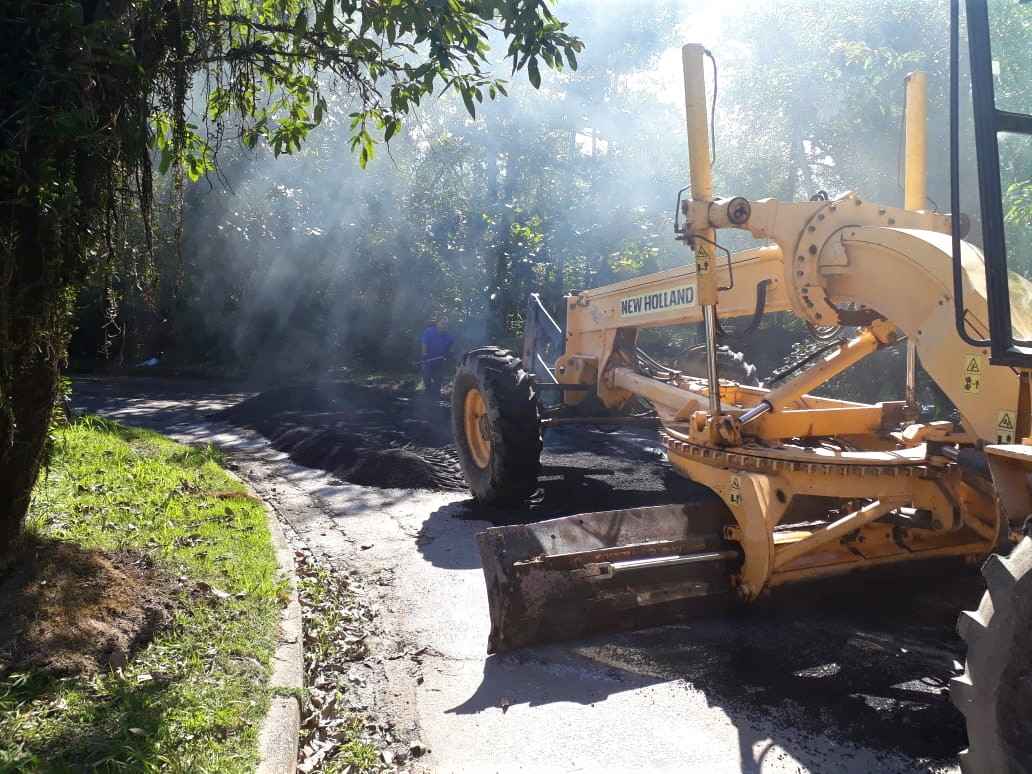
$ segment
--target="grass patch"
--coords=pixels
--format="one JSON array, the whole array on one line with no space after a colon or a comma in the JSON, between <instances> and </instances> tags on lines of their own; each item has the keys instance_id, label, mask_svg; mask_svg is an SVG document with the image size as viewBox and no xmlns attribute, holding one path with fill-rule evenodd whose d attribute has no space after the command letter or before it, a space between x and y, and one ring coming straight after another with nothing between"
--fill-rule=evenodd
<instances>
[{"instance_id":1,"label":"grass patch","mask_svg":"<svg viewBox=\"0 0 1032 774\"><path fill-rule=\"evenodd\" d=\"M11 673L0 679L0 771L251 772L257 762L257 728L269 704L268 673L285 585L277 579L277 567L261 503L248 498L242 485L218 466L222 456L215 447L188 448L148 431L128 428L94 417L57 432L50 468L37 487L28 528L42 538L56 538L99 550L143 552L169 578L177 579L170 590L175 606L172 623L123 667L85 676L61 677L34 671Z\"/></svg>"}]
</instances>

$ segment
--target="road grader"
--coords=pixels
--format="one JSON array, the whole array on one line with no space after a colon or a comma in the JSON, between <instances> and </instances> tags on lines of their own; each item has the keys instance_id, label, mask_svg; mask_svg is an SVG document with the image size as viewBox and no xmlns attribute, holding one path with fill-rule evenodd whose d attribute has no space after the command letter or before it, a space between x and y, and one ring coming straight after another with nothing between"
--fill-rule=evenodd
<instances>
[{"instance_id":1,"label":"road grader","mask_svg":"<svg viewBox=\"0 0 1032 774\"><path fill-rule=\"evenodd\" d=\"M692 502L593 513L487 529L478 536L491 613L490 652L609 630L657 624L690 615L718 600L752 601L778 587L904 563L982 563L988 589L978 609L960 614L959 631L970 647L965 672L951 683L952 700L966 716L970 744L961 759L965 772L1032 772L1032 484L1032 284L1013 269L1032 263L1004 216L1002 188L1015 173L1032 178L1032 103L1028 84L1007 84L1008 62L1032 56L1032 4L952 0L950 39L950 212L927 207L926 74L912 73L905 84L904 206L872 201L859 192L796 202L714 195L706 82L706 48L692 44L682 48L691 196L678 199L674 236L694 253L694 263L566 296L564 329L532 298L521 355L489 346L466 352L455 376L452 398L454 436L466 482L477 501L489 506L520 504L537 489L543 428L558 422L617 422L643 400L654 410L667 460L676 472L705 487L706 496ZM788 311L831 340L774 387L757 387L722 376L717 352L722 319L759 317ZM814 392L881 349L906 346L906 384L899 401L864 403L822 396ZM660 363L639 348L640 330L702 322L706 349L704 373L688 373ZM979 212L961 216L960 123L973 115ZM954 420L920 421L915 389L918 362L955 407ZM765 245L731 254L718 241L718 229L743 229ZM970 62L962 76L961 50L965 42Z\"/></svg>"}]
</instances>

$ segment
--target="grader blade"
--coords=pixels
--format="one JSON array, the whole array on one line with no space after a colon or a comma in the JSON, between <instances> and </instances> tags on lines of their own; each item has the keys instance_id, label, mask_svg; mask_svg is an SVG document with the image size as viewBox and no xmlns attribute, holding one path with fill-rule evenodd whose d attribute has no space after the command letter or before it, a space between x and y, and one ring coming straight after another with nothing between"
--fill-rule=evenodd
<instances>
[{"instance_id":1,"label":"grader blade","mask_svg":"<svg viewBox=\"0 0 1032 774\"><path fill-rule=\"evenodd\" d=\"M715 497L690 503L581 514L530 524L491 528L477 535L488 594L491 622L488 650L489 654L538 643L575 638L595 633L648 627L677 621L719 608L730 599L730 574L739 559L738 551L723 539L723 527L730 517L722 501Z\"/></svg>"}]
</instances>

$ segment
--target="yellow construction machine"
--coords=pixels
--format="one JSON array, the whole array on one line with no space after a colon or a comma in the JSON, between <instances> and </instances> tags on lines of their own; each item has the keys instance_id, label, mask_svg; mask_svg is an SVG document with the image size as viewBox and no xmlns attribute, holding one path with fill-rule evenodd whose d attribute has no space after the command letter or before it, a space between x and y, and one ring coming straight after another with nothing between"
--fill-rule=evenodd
<instances>
[{"instance_id":1,"label":"yellow construction machine","mask_svg":"<svg viewBox=\"0 0 1032 774\"><path fill-rule=\"evenodd\" d=\"M997 95L1030 94L1005 83L1009 57L1032 57L1032 4L953 0L951 36L951 213L926 208L926 75L914 72L906 81L904 207L868 200L861 191L815 201L789 202L716 195L712 187L704 47L690 44L682 49L691 182L690 199L678 200L675 236L695 253L693 264L566 296L565 331L532 299L522 356L489 346L465 354L453 387L453 426L464 474L475 499L486 505L519 504L537 488L542 427L560 421L614 419L645 400L661 422L660 439L672 468L711 493L696 502L592 513L486 530L478 536L492 616L489 651L668 621L728 599L750 601L781 586L890 565L937 560L984 563L989 591L979 610L962 615L959 629L971 647L967 671L953 683L954 700L967 717L971 746L963 761L967 772L1032 771L1032 540L1022 535L1032 511L1029 370L1032 366L1032 284L1009 268L1001 189L1001 152L1012 160L1005 173L1032 176L1032 104L999 103ZM716 347L720 320L789 311L820 332L851 332L826 344L778 385L768 390L721 377ZM902 400L869 404L818 396L814 391L870 355L905 339L908 378ZM702 321L705 327L706 373L690 375L660 364L639 349L640 330ZM980 211L964 218L960 213L960 125L973 115ZM955 407L959 421L919 421L914 387L917 360ZM732 254L720 247L718 229L742 229L766 245ZM1032 263L1011 244L1010 268ZM970 62L962 75L960 49L966 41ZM559 405L547 406L540 395L556 394ZM1007 29L1007 50L993 35Z\"/></svg>"}]
</instances>

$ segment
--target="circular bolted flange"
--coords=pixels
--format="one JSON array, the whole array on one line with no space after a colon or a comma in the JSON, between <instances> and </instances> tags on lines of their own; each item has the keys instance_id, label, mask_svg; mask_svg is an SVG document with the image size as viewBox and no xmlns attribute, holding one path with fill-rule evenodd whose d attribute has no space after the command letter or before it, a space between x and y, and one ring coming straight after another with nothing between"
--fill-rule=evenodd
<instances>
[{"instance_id":1,"label":"circular bolted flange","mask_svg":"<svg viewBox=\"0 0 1032 774\"><path fill-rule=\"evenodd\" d=\"M949 232L949 217L943 214L914 212L867 203L852 192L829 202L813 214L802 230L795 245L791 270L786 272L789 282L789 290L795 312L813 326L833 326L840 323L838 311L827 296L824 278L820 272L822 259L845 266L840 234L848 227L876 226L918 228Z\"/></svg>"}]
</instances>

